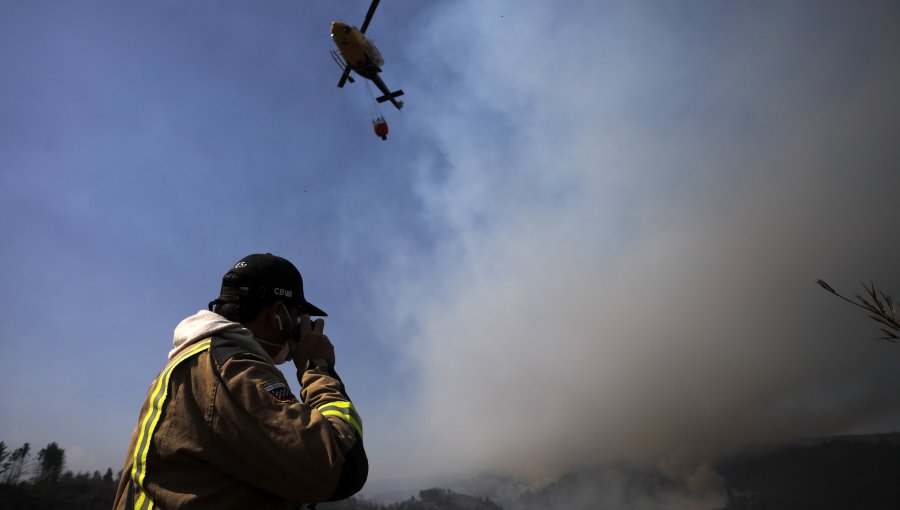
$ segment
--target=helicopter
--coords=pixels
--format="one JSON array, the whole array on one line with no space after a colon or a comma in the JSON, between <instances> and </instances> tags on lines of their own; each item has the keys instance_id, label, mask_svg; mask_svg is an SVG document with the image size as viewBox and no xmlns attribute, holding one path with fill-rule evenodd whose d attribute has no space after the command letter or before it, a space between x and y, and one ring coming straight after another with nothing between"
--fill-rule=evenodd
<instances>
[{"instance_id":1,"label":"helicopter","mask_svg":"<svg viewBox=\"0 0 900 510\"><path fill-rule=\"evenodd\" d=\"M346 82L354 83L354 79L350 75L351 71L373 82L383 94L375 99L379 104L389 100L399 111L404 103L396 98L404 94L402 90L391 91L382 80L379 75L384 64L384 60L373 41L365 36L365 32L380 1L373 0L368 10L361 28L337 21L331 23L331 36L339 51L330 50L331 56L343 71L337 86L342 89Z\"/></svg>"}]
</instances>

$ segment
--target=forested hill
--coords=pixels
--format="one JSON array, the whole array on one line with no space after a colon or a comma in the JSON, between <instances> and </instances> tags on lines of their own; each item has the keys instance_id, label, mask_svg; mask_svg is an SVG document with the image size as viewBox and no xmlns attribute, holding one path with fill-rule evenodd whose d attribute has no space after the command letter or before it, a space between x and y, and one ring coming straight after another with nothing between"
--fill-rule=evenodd
<instances>
[{"instance_id":1,"label":"forested hill","mask_svg":"<svg viewBox=\"0 0 900 510\"><path fill-rule=\"evenodd\" d=\"M900 433L828 438L749 451L724 460L717 467L717 471L727 480L728 502L725 510L741 510L814 508L818 510L843 510L852 508L877 509L900 509Z\"/></svg>"},{"instance_id":2,"label":"forested hill","mask_svg":"<svg viewBox=\"0 0 900 510\"><path fill-rule=\"evenodd\" d=\"M419 492L419 497L382 507L368 501L352 500L336 506L320 505L319 509L362 510L386 509L399 510L479 510L483 508L502 508L506 510L594 510L598 508L614 508L618 510L643 509L693 508L716 510L790 510L794 509L841 510L856 508L871 510L898 510L900 504L900 433L832 437L782 443L747 449L719 461L714 468L724 480L723 504L709 505L701 498L695 498L683 483L666 477L658 471L621 466L604 466L568 474L546 486L503 501L462 497L449 491L433 490ZM492 488L481 487L488 494Z\"/></svg>"},{"instance_id":3,"label":"forested hill","mask_svg":"<svg viewBox=\"0 0 900 510\"><path fill-rule=\"evenodd\" d=\"M604 466L569 474L544 487L516 495L506 490L507 500L491 500L503 491L487 482L499 483L500 478L488 476L468 487L480 487L470 495L437 487L420 491L416 497L388 504L358 498L317 505L318 510L592 510L600 506L619 509L669 509L668 502L678 502L680 508L700 508L714 510L757 510L811 508L819 510L844 510L850 508L864 508L870 510L897 510L900 505L900 433L859 436L845 436L779 444L749 449L721 460L714 468L724 481L722 504L712 505L692 494L683 483L666 477L657 471L623 466ZM53 442L32 458L28 444L11 452L0 441L0 510L13 509L54 510L58 509L107 510L111 507L118 477L109 468L105 474L63 472L64 451Z\"/></svg>"}]
</instances>

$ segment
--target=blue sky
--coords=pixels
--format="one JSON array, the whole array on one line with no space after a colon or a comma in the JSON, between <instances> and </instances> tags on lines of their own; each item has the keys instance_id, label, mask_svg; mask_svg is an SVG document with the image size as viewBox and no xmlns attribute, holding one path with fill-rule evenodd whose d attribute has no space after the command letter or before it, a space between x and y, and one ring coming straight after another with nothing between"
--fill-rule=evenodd
<instances>
[{"instance_id":1,"label":"blue sky","mask_svg":"<svg viewBox=\"0 0 900 510\"><path fill-rule=\"evenodd\" d=\"M336 345L339 369L365 420L374 477L492 468L539 476L617 457L695 465L750 442L814 435L899 429L897 346L871 340L878 334L864 316L815 287L819 277L850 293L865 279L899 292L896 189L900 189L900 9L892 2L699 3L651 2L383 2L369 30L387 60L383 77L389 86L406 90L404 114L383 108L392 132L384 143L371 132L371 99L361 81L340 90L327 26L334 19L360 24L368 2L272 2L4 2L0 26L0 220L2 274L7 291L0 302L0 410L0 439L10 445L60 443L73 470L119 469L145 390L166 359L174 325L215 297L223 271L247 253L267 251L292 259L303 274L309 299L329 312L326 330Z\"/></svg>"}]
</instances>

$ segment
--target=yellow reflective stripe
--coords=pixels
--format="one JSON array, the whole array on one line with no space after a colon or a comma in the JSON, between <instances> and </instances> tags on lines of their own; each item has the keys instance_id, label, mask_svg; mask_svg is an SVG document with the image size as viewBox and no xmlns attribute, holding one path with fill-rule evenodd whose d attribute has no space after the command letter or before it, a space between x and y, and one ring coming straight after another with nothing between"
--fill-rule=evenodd
<instances>
[{"instance_id":1,"label":"yellow reflective stripe","mask_svg":"<svg viewBox=\"0 0 900 510\"><path fill-rule=\"evenodd\" d=\"M325 416L337 416L343 419L352 425L362 439L363 435L362 420L356 411L352 403L348 401L336 401L321 405L317 409Z\"/></svg>"},{"instance_id":2,"label":"yellow reflective stripe","mask_svg":"<svg viewBox=\"0 0 900 510\"><path fill-rule=\"evenodd\" d=\"M180 363L193 356L208 349L211 343L211 339L205 339L187 350L166 366L157 378L156 384L150 395L150 404L147 412L141 421L140 432L135 447L131 477L137 493L135 508L142 510L151 510L154 506L153 502L144 490L143 484L146 473L146 460L152 435L162 413L162 409L168 393L168 385L171 374Z\"/></svg>"},{"instance_id":3,"label":"yellow reflective stripe","mask_svg":"<svg viewBox=\"0 0 900 510\"><path fill-rule=\"evenodd\" d=\"M361 438L363 435L361 424L350 415L337 410L327 410L322 412L323 416L338 416L346 421L351 424L358 433Z\"/></svg>"}]
</instances>

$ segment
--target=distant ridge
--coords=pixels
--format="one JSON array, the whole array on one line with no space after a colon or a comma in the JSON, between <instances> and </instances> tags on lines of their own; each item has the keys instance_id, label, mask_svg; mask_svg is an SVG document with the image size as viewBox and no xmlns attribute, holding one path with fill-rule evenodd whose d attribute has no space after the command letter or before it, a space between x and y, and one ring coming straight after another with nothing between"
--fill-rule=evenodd
<instances>
[{"instance_id":1,"label":"distant ridge","mask_svg":"<svg viewBox=\"0 0 900 510\"><path fill-rule=\"evenodd\" d=\"M721 459L714 466L716 473L722 477L722 487L708 494L699 494L688 487L685 481L674 479L653 468L630 466L624 463L609 464L569 473L543 487L531 489L523 482L514 478L489 472L447 484L448 488L433 488L412 493L405 500L387 504L360 499L318 505L319 510L592 510L599 508L612 508L618 510L774 510L786 509L845 510L849 509L900 510L900 432L875 434L830 436L775 442L749 447Z\"/></svg>"},{"instance_id":2,"label":"distant ridge","mask_svg":"<svg viewBox=\"0 0 900 510\"><path fill-rule=\"evenodd\" d=\"M809 508L820 510L842 510L854 508L873 510L900 510L900 433L837 436L788 442L745 450L718 463L717 470L726 480L728 501L723 510L745 510Z\"/></svg>"}]
</instances>

